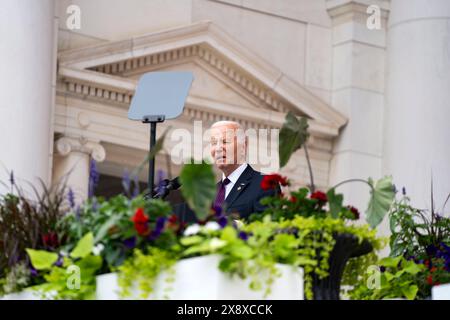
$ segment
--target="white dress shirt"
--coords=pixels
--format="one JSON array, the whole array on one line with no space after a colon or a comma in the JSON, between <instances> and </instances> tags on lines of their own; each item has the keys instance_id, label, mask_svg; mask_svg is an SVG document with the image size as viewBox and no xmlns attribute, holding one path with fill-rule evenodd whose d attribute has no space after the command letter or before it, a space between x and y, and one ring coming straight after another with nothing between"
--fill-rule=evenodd
<instances>
[{"instance_id":1,"label":"white dress shirt","mask_svg":"<svg viewBox=\"0 0 450 320\"><path fill-rule=\"evenodd\" d=\"M246 163L244 163L241 165L232 172L228 177L225 177L225 174L222 175L222 182L225 178L227 178L231 181L225 186L225 199L226 199L233 187L241 175L245 170L246 169L248 164Z\"/></svg>"}]
</instances>

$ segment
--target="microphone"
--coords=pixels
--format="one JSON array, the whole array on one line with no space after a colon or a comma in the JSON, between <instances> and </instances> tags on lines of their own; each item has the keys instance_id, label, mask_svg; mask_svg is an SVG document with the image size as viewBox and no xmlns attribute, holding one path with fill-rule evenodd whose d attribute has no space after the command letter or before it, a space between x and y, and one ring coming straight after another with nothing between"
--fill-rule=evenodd
<instances>
[{"instance_id":1,"label":"microphone","mask_svg":"<svg viewBox=\"0 0 450 320\"><path fill-rule=\"evenodd\" d=\"M177 177L171 180L165 179L164 178L164 183L161 187L157 188L156 194L152 197L155 198L159 198L164 199L172 190L176 190L180 188L181 184L179 180L179 177Z\"/></svg>"}]
</instances>

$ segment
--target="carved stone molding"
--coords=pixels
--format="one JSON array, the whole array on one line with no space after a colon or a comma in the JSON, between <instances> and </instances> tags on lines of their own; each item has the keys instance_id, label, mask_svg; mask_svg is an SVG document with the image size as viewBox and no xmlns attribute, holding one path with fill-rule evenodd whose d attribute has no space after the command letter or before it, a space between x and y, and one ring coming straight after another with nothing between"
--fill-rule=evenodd
<instances>
[{"instance_id":1,"label":"carved stone molding","mask_svg":"<svg viewBox=\"0 0 450 320\"><path fill-rule=\"evenodd\" d=\"M100 162L104 161L106 157L106 153L104 147L100 143L88 140L81 137L77 138L71 137L60 137L55 143L56 149L60 155L65 156L69 155L72 152L80 152L85 153L92 157L95 161Z\"/></svg>"}]
</instances>

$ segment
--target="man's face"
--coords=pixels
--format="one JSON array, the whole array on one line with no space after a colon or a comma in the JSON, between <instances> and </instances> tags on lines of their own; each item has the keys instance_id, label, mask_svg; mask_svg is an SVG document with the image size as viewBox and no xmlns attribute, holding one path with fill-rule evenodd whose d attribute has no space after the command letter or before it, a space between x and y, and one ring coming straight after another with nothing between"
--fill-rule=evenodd
<instances>
[{"instance_id":1,"label":"man's face","mask_svg":"<svg viewBox=\"0 0 450 320\"><path fill-rule=\"evenodd\" d=\"M237 134L241 134L234 126L230 125L222 125L218 126L211 127L211 138L210 143L211 151L211 155L216 166L221 170L231 167L243 162L244 151L243 150L243 146L238 143L238 139Z\"/></svg>"}]
</instances>

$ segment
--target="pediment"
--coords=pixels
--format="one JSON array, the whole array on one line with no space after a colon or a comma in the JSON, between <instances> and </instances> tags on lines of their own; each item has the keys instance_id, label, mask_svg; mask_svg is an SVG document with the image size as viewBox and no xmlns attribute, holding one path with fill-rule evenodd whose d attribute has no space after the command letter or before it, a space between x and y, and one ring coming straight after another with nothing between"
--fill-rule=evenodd
<instances>
[{"instance_id":1,"label":"pediment","mask_svg":"<svg viewBox=\"0 0 450 320\"><path fill-rule=\"evenodd\" d=\"M194 82L188 100L188 104L206 110L242 115L251 119L252 116L260 120L266 119L274 125L282 123L284 115L289 109L300 116L311 118L310 125L316 135L330 137L337 136L339 129L346 123L347 119L321 99L283 73L277 68L246 48L209 21L193 24L129 39L76 49L59 53L59 78L67 85L67 90L75 93L125 104L130 103L139 75L154 70L190 70L194 72Z\"/></svg>"}]
</instances>

